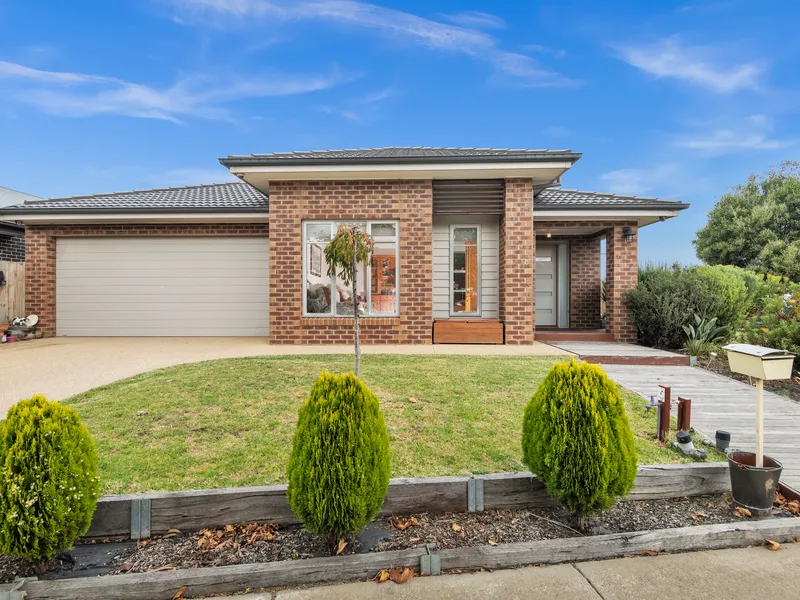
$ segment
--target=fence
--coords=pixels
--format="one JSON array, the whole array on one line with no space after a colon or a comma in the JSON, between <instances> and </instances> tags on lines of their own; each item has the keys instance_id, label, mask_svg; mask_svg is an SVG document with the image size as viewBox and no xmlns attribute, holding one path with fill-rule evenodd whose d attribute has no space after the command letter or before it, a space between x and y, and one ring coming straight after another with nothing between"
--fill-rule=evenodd
<instances>
[{"instance_id":1,"label":"fence","mask_svg":"<svg viewBox=\"0 0 800 600\"><path fill-rule=\"evenodd\" d=\"M0 261L0 270L3 274L6 282L4 286L0 286L0 324L7 323L14 317L25 316L25 263L19 262Z\"/></svg>"}]
</instances>

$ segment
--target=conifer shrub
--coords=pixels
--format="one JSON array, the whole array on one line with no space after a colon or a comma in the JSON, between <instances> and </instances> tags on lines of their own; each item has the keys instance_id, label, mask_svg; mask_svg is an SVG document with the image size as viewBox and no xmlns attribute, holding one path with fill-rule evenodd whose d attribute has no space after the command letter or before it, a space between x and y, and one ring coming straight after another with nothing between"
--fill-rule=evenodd
<instances>
[{"instance_id":1,"label":"conifer shrub","mask_svg":"<svg viewBox=\"0 0 800 600\"><path fill-rule=\"evenodd\" d=\"M99 497L98 459L92 438L75 410L39 395L18 403L9 410L6 420L0 422L0 552L23 557L35 565L43 565L58 553L70 549L76 539L88 530Z\"/></svg>"},{"instance_id":2,"label":"conifer shrub","mask_svg":"<svg viewBox=\"0 0 800 600\"><path fill-rule=\"evenodd\" d=\"M339 538L357 531L376 516L388 490L390 472L388 435L377 398L361 380L352 373L337 375L323 372L314 385L309 398L300 409L288 470L288 499L294 513L307 529L326 538L332 547Z\"/></svg>"},{"instance_id":3,"label":"conifer shrub","mask_svg":"<svg viewBox=\"0 0 800 600\"><path fill-rule=\"evenodd\" d=\"M617 497L626 495L632 488L637 471L637 461L633 434L625 410L624 403L614 382L608 379L600 367L572 360L555 364L548 373L525 410L522 441L524 462L545 485L550 496L578 517L580 526L584 527L584 516L610 508Z\"/></svg>"}]
</instances>

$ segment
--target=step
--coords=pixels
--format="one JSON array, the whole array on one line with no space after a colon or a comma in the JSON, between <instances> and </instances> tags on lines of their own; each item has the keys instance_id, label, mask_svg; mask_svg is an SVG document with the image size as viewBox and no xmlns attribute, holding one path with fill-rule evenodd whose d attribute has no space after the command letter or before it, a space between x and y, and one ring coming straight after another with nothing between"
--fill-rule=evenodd
<instances>
[{"instance_id":1,"label":"step","mask_svg":"<svg viewBox=\"0 0 800 600\"><path fill-rule=\"evenodd\" d=\"M535 331L535 336L536 341L546 342L567 341L583 341L614 342L613 334L604 329L592 330L563 330L539 329Z\"/></svg>"}]
</instances>

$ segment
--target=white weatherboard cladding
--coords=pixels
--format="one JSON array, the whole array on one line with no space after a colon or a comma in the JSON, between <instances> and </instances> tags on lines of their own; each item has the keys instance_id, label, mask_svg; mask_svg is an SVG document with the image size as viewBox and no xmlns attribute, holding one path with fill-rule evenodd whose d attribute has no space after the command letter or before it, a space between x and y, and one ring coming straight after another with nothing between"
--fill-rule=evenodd
<instances>
[{"instance_id":1,"label":"white weatherboard cladding","mask_svg":"<svg viewBox=\"0 0 800 600\"><path fill-rule=\"evenodd\" d=\"M450 224L479 225L481 234L480 245L480 304L482 318L499 318L499 217L495 215L442 215L433 217L433 240L432 244L433 254L433 317L441 319L451 318L450 309ZM464 315L473 317L476 315Z\"/></svg>"},{"instance_id":2,"label":"white weatherboard cladding","mask_svg":"<svg viewBox=\"0 0 800 600\"><path fill-rule=\"evenodd\" d=\"M269 336L269 241L266 237L142 237L58 238L56 268L57 336Z\"/></svg>"}]
</instances>

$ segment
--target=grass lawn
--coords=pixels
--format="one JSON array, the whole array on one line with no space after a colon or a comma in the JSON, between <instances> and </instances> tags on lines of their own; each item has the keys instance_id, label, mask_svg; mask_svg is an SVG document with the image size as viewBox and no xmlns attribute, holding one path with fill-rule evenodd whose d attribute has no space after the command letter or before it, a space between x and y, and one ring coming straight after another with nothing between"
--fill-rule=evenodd
<instances>
[{"instance_id":1,"label":"grass lawn","mask_svg":"<svg viewBox=\"0 0 800 600\"><path fill-rule=\"evenodd\" d=\"M250 358L212 361L154 371L83 393L64 402L76 408L97 442L104 493L120 493L272 484L283 482L298 410L320 371L342 372L352 369L352 357L327 355ZM520 442L523 410L556 357L495 357L367 355L363 357L362 377L380 399L391 438L392 477L454 475L522 470ZM684 456L652 440L656 425L656 411L645 412L645 400L623 389L641 464L680 462Z\"/></svg>"}]
</instances>

